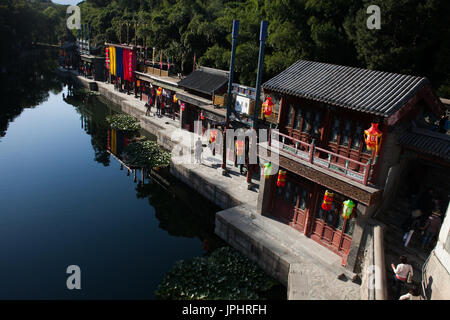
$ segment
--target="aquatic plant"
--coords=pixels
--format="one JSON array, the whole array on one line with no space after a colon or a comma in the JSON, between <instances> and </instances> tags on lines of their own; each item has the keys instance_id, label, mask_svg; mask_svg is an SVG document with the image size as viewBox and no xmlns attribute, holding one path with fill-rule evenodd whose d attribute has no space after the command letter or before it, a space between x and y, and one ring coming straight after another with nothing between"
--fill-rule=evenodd
<instances>
[{"instance_id":1,"label":"aquatic plant","mask_svg":"<svg viewBox=\"0 0 450 320\"><path fill-rule=\"evenodd\" d=\"M75 88L74 92L74 96L83 97L99 96L100 94L100 93L93 91L90 90L86 88L82 87L80 88Z\"/></svg>"},{"instance_id":2,"label":"aquatic plant","mask_svg":"<svg viewBox=\"0 0 450 320\"><path fill-rule=\"evenodd\" d=\"M150 141L137 141L132 143L128 145L124 151L124 159L127 164L131 166L143 167L148 169L158 167L167 167L170 163L170 153L164 150L154 141Z\"/></svg>"},{"instance_id":3,"label":"aquatic plant","mask_svg":"<svg viewBox=\"0 0 450 320\"><path fill-rule=\"evenodd\" d=\"M264 293L268 291L278 284L275 280L266 275L255 263L243 256L231 247L226 246L216 250L208 257L198 257L191 259L177 262L173 268L166 274L162 282L155 293L158 299L171 300L254 300L259 300L264 298Z\"/></svg>"},{"instance_id":4,"label":"aquatic plant","mask_svg":"<svg viewBox=\"0 0 450 320\"><path fill-rule=\"evenodd\" d=\"M110 125L111 129L127 131L139 131L141 127L140 128L139 120L132 116L127 114L113 114L115 115L107 116L107 118L106 118Z\"/></svg>"}]
</instances>

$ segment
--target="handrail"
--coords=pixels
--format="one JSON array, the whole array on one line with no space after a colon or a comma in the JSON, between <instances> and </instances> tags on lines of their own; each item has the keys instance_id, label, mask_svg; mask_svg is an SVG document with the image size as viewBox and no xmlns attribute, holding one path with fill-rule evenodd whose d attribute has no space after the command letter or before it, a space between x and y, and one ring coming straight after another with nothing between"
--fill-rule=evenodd
<instances>
[{"instance_id":1,"label":"handrail","mask_svg":"<svg viewBox=\"0 0 450 320\"><path fill-rule=\"evenodd\" d=\"M338 154L316 146L314 140L310 144L279 132L273 131L273 134L282 138L281 145L279 149L298 157L313 164L346 177L353 180L367 185L372 166L372 162L370 158L367 164ZM284 148L286 139L292 141L295 146L295 151L292 152ZM331 162L331 157L333 157L345 160L345 166ZM320 153L326 153L329 159L326 161L322 158L315 156L314 154L316 150ZM349 168L350 163L357 165L365 169L362 173L356 170ZM300 150L298 145L301 145L308 150ZM330 167L336 168L338 170L334 170Z\"/></svg>"},{"instance_id":2,"label":"handrail","mask_svg":"<svg viewBox=\"0 0 450 320\"><path fill-rule=\"evenodd\" d=\"M361 162L347 157L343 156L319 147L316 147L315 149L339 158L341 158L364 167L364 166L368 165L366 164Z\"/></svg>"}]
</instances>

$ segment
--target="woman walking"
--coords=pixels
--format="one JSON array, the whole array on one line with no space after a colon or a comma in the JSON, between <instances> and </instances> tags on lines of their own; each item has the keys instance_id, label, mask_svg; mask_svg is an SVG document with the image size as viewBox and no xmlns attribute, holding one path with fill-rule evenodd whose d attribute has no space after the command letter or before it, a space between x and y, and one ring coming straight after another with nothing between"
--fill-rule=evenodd
<instances>
[{"instance_id":1,"label":"woman walking","mask_svg":"<svg viewBox=\"0 0 450 320\"><path fill-rule=\"evenodd\" d=\"M391 264L394 274L394 284L396 288L396 294L395 299L399 299L401 291L401 290L407 281L408 277L410 276L412 280L413 273L413 269L411 265L407 263L407 257L403 255L399 257L400 263L396 266L393 264Z\"/></svg>"}]
</instances>

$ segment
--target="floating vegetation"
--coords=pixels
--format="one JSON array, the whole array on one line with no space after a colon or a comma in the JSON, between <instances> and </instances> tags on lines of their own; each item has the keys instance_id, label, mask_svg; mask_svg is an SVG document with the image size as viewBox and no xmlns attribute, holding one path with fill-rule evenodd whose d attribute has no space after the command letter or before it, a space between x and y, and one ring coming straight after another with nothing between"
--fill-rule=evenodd
<instances>
[{"instance_id":1,"label":"floating vegetation","mask_svg":"<svg viewBox=\"0 0 450 320\"><path fill-rule=\"evenodd\" d=\"M230 247L223 247L216 250L208 257L197 257L193 259L180 261L176 263L172 270L167 273L156 292L157 299L170 300L250 300L254 299L259 300L264 298L264 293L270 290L278 284L275 280L266 275L257 265Z\"/></svg>"},{"instance_id":2,"label":"floating vegetation","mask_svg":"<svg viewBox=\"0 0 450 320\"><path fill-rule=\"evenodd\" d=\"M128 145L124 151L124 160L127 164L131 166L142 167L149 169L154 168L159 168L169 166L171 157L170 153L164 150L154 141L136 141Z\"/></svg>"},{"instance_id":3,"label":"floating vegetation","mask_svg":"<svg viewBox=\"0 0 450 320\"><path fill-rule=\"evenodd\" d=\"M141 129L139 122L139 120L132 116L127 114L114 114L116 115L107 116L107 120L109 123L111 128L116 130L131 131L131 132L138 131Z\"/></svg>"},{"instance_id":4,"label":"floating vegetation","mask_svg":"<svg viewBox=\"0 0 450 320\"><path fill-rule=\"evenodd\" d=\"M86 88L76 88L74 91L74 96L85 97L98 96L101 94L98 92L92 91Z\"/></svg>"}]
</instances>

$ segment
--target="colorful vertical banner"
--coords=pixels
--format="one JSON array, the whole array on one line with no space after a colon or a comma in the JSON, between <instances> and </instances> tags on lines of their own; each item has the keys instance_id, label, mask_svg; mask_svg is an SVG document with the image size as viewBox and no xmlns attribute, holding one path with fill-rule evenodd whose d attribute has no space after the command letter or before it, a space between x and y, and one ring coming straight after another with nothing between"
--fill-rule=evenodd
<instances>
[{"instance_id":1,"label":"colorful vertical banner","mask_svg":"<svg viewBox=\"0 0 450 320\"><path fill-rule=\"evenodd\" d=\"M116 47L116 75L121 78L123 79L124 75L123 62L123 49L121 48Z\"/></svg>"},{"instance_id":2,"label":"colorful vertical banner","mask_svg":"<svg viewBox=\"0 0 450 320\"><path fill-rule=\"evenodd\" d=\"M109 47L110 61L111 75L116 76L116 51L114 46L111 46Z\"/></svg>"},{"instance_id":3,"label":"colorful vertical banner","mask_svg":"<svg viewBox=\"0 0 450 320\"><path fill-rule=\"evenodd\" d=\"M107 71L108 70L110 70L110 64L109 51L109 47L108 47L106 48L105 48L106 64Z\"/></svg>"},{"instance_id":4,"label":"colorful vertical banner","mask_svg":"<svg viewBox=\"0 0 450 320\"><path fill-rule=\"evenodd\" d=\"M129 63L128 54L129 50L127 49L122 49L123 53L122 59L123 67L123 78L125 81L129 81L128 76L128 61Z\"/></svg>"},{"instance_id":5,"label":"colorful vertical banner","mask_svg":"<svg viewBox=\"0 0 450 320\"><path fill-rule=\"evenodd\" d=\"M128 78L130 82L132 82L134 77L133 76L134 66L133 62L134 50L129 50L128 55L128 71L127 69L128 74Z\"/></svg>"}]
</instances>

